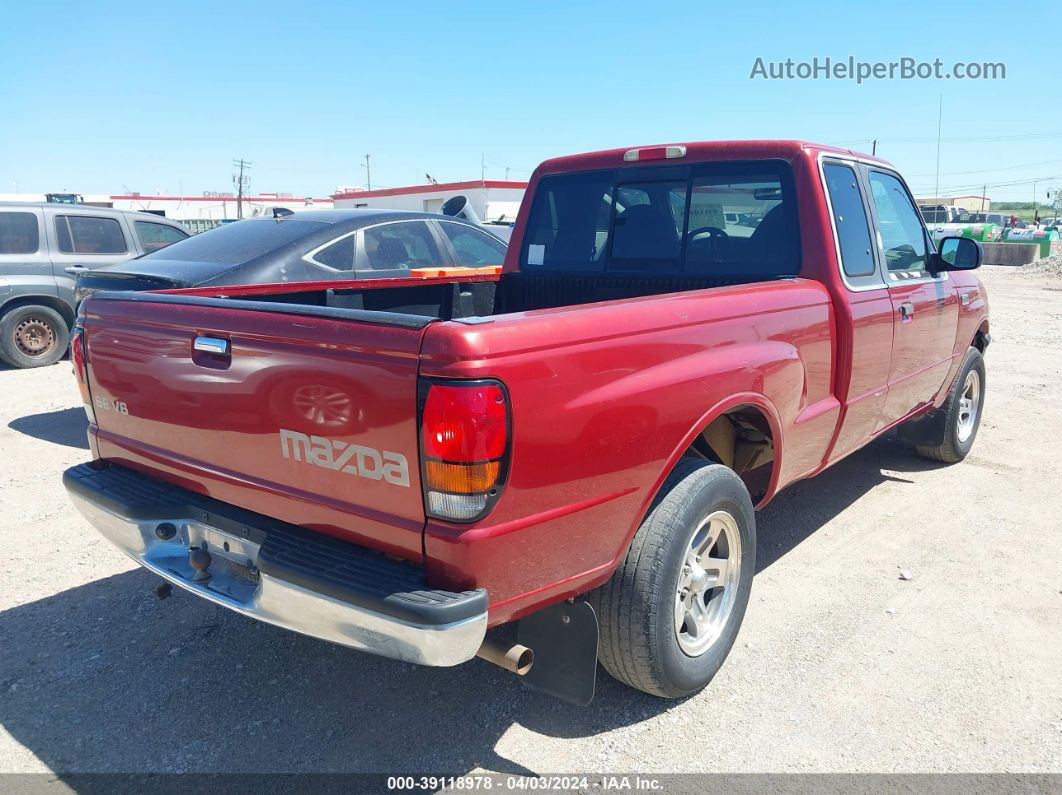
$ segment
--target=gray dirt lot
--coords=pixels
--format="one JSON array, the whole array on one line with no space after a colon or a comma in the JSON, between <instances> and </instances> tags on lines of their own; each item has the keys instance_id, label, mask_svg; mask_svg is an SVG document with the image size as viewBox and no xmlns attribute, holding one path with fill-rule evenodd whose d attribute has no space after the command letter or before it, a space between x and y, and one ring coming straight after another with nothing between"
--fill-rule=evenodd
<instances>
[{"instance_id":1,"label":"gray dirt lot","mask_svg":"<svg viewBox=\"0 0 1062 795\"><path fill-rule=\"evenodd\" d=\"M87 459L84 418L68 362L38 371L0 371L0 771L418 771L459 773L481 768L502 772L616 771L1062 771L1062 473L1062 282L987 268L995 340L988 354L988 405L974 453L960 466L943 466L909 456L893 439L882 439L822 475L789 489L761 514L759 570L744 627L731 657L708 690L684 701L665 702L630 691L602 676L597 699L589 709L574 708L524 690L512 676L478 660L455 670L431 670L367 656L256 623L182 593L160 603L152 594L158 581L105 544L69 506L59 480L63 468ZM914 575L909 582L897 578L901 567Z\"/></svg>"}]
</instances>

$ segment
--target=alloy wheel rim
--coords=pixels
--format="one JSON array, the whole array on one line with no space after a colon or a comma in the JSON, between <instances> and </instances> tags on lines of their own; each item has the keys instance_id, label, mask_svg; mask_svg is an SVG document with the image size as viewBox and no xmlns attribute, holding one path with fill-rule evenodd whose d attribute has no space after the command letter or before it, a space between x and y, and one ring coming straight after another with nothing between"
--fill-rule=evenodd
<instances>
[{"instance_id":1,"label":"alloy wheel rim","mask_svg":"<svg viewBox=\"0 0 1062 795\"><path fill-rule=\"evenodd\" d=\"M25 356L38 357L48 354L56 344L56 334L54 329L48 321L38 316L29 316L16 325L15 332L15 341L18 348Z\"/></svg>"},{"instance_id":2,"label":"alloy wheel rim","mask_svg":"<svg viewBox=\"0 0 1062 795\"><path fill-rule=\"evenodd\" d=\"M979 411L980 389L980 379L977 370L971 370L966 377L959 400L959 408L956 432L959 442L966 442L972 436L976 423Z\"/></svg>"},{"instance_id":3,"label":"alloy wheel rim","mask_svg":"<svg viewBox=\"0 0 1062 795\"><path fill-rule=\"evenodd\" d=\"M738 523L729 512L720 510L709 514L693 532L681 565L675 596L674 623L677 640L682 651L689 656L696 657L705 653L721 635L735 604L741 564L741 541Z\"/></svg>"}]
</instances>

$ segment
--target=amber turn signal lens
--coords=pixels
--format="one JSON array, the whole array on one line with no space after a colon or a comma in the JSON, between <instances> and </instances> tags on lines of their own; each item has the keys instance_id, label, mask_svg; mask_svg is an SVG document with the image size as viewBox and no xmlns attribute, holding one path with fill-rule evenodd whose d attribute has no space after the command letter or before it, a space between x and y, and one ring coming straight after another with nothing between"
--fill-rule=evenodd
<instances>
[{"instance_id":1,"label":"amber turn signal lens","mask_svg":"<svg viewBox=\"0 0 1062 795\"><path fill-rule=\"evenodd\" d=\"M427 484L429 489L461 494L473 494L489 491L497 481L500 465L500 461L471 464L449 463L430 459L425 462Z\"/></svg>"}]
</instances>

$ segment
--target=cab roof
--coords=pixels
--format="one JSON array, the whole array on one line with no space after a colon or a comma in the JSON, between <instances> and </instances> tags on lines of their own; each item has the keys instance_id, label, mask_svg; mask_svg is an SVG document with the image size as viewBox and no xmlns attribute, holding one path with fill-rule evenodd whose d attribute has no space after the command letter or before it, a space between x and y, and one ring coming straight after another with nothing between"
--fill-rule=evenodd
<instances>
[{"instance_id":1,"label":"cab roof","mask_svg":"<svg viewBox=\"0 0 1062 795\"><path fill-rule=\"evenodd\" d=\"M782 159L791 161L803 155L824 152L857 157L890 166L887 161L871 155L837 147L798 140L730 140L659 144L591 152L549 159L539 166L537 173L551 173L598 168L613 168L619 166L645 164L645 161L631 162L624 159L625 154L634 150L661 150L671 147L685 147L685 156L672 158L660 157L649 162L658 165L680 165L685 163L716 160L759 159Z\"/></svg>"}]
</instances>

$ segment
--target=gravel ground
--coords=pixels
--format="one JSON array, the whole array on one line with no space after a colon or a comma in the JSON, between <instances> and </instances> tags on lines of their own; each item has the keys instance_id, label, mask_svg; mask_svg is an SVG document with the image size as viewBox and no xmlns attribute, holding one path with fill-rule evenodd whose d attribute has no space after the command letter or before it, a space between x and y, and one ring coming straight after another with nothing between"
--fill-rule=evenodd
<instances>
[{"instance_id":1,"label":"gravel ground","mask_svg":"<svg viewBox=\"0 0 1062 795\"><path fill-rule=\"evenodd\" d=\"M583 710L533 694L504 672L478 660L457 669L431 670L371 657L265 626L179 592L161 603L152 594L158 581L105 544L69 506L58 479L63 468L86 459L85 424L68 363L34 371L0 370L0 541L0 772L177 771L570 772L621 771L827 772L1062 771L1062 469L1054 442L1062 437L1062 285L1019 277L1015 269L985 268L994 316L987 407L975 450L963 464L947 467L910 456L892 439L884 438L815 479L794 486L760 514L760 559L749 612L732 656L706 692L672 703L635 693L601 675L596 702Z\"/></svg>"},{"instance_id":2,"label":"gravel ground","mask_svg":"<svg viewBox=\"0 0 1062 795\"><path fill-rule=\"evenodd\" d=\"M1018 273L1027 278L1036 279L1044 279L1048 280L1062 278L1062 252L1039 260L1021 268Z\"/></svg>"}]
</instances>

